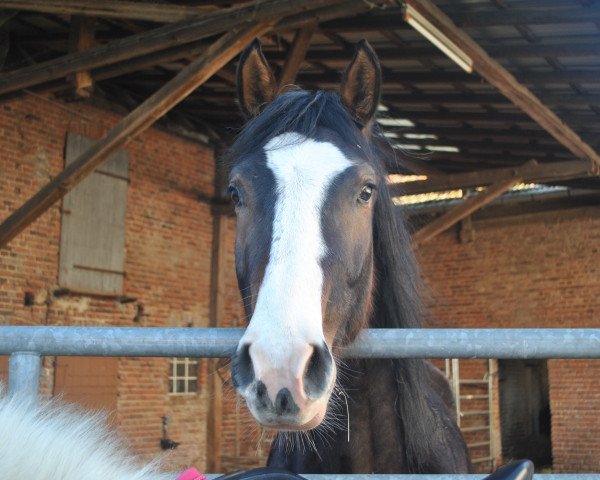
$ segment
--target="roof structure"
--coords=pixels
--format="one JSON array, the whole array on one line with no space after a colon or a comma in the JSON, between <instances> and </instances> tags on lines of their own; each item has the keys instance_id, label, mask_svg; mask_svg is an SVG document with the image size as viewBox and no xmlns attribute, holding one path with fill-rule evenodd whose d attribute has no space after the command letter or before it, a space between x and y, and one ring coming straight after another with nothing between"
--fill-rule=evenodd
<instances>
[{"instance_id":1,"label":"roof structure","mask_svg":"<svg viewBox=\"0 0 600 480\"><path fill-rule=\"evenodd\" d=\"M427 175L426 180L393 186L397 192L416 193L494 185L501 194L519 181L585 188L600 188L600 2L592 0L332 0L289 2L266 0L238 3L233 0L180 1L0 0L3 67L0 76L0 100L18 95L51 92L60 97L94 96L133 110L211 49L220 35L238 27L264 23L260 33L264 51L282 85L294 82L306 88L336 88L358 40L366 37L379 55L383 71L383 93L379 119L389 141L398 148L401 164L391 166L394 172ZM225 140L242 124L235 98L235 54L223 59L184 100L164 111L171 126Z\"/></svg>"}]
</instances>

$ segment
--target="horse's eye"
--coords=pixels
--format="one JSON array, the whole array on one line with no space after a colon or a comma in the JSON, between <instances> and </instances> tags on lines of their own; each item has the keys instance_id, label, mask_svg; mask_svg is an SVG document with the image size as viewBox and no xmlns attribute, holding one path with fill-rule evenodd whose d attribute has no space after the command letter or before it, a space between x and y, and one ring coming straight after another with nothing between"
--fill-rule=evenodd
<instances>
[{"instance_id":1,"label":"horse's eye","mask_svg":"<svg viewBox=\"0 0 600 480\"><path fill-rule=\"evenodd\" d=\"M234 186L230 186L228 190L228 192L232 202L236 207L240 205L241 201L240 196L238 190Z\"/></svg>"},{"instance_id":2,"label":"horse's eye","mask_svg":"<svg viewBox=\"0 0 600 480\"><path fill-rule=\"evenodd\" d=\"M373 187L369 185L364 185L358 197L359 203L367 204L371 198L372 196L373 191Z\"/></svg>"}]
</instances>

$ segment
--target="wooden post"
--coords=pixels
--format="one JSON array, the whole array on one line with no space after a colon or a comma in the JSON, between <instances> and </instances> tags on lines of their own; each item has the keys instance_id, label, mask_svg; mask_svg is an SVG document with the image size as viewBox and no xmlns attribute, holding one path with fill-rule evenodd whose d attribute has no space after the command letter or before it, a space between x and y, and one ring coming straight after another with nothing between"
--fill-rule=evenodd
<instances>
[{"instance_id":1,"label":"wooden post","mask_svg":"<svg viewBox=\"0 0 600 480\"><path fill-rule=\"evenodd\" d=\"M485 190L467 199L462 203L442 215L416 232L413 236L414 244L421 245L429 240L457 223L471 214L475 211L490 203L515 185L523 180L523 176L521 169L526 169L537 163L534 159L523 165L520 169L514 170L512 176L499 179L493 183Z\"/></svg>"},{"instance_id":2,"label":"wooden post","mask_svg":"<svg viewBox=\"0 0 600 480\"><path fill-rule=\"evenodd\" d=\"M202 55L186 67L176 76L113 127L104 138L100 140L73 162L0 225L0 248L6 246L9 241L22 231L91 172L126 143L146 129L236 56L252 39L265 33L271 28L271 23L263 23L231 31L218 40Z\"/></svg>"},{"instance_id":3,"label":"wooden post","mask_svg":"<svg viewBox=\"0 0 600 480\"><path fill-rule=\"evenodd\" d=\"M94 41L94 35L95 19L81 16L73 16L71 20L71 27L69 43L69 52L82 52L93 47ZM82 70L74 73L73 80L76 95L80 97L89 97L93 88L93 80L89 70Z\"/></svg>"},{"instance_id":4,"label":"wooden post","mask_svg":"<svg viewBox=\"0 0 600 480\"><path fill-rule=\"evenodd\" d=\"M213 228L211 270L209 328L221 327L224 316L226 283L226 275L227 215L223 208L213 208ZM218 374L219 359L210 359L209 364L209 380L208 384L209 400L209 406L207 418L207 472L221 472L221 445L223 388L221 378ZM226 179L222 164L218 162L216 157L215 162L215 197L220 198L220 194L224 189ZM219 156L219 150L215 148L215 157Z\"/></svg>"},{"instance_id":5,"label":"wooden post","mask_svg":"<svg viewBox=\"0 0 600 480\"><path fill-rule=\"evenodd\" d=\"M309 48L311 39L313 34L316 29L316 24L312 24L300 29L295 34L292 45L285 62L279 83L279 90L283 89L285 86L294 84L297 75L301 65Z\"/></svg>"}]
</instances>

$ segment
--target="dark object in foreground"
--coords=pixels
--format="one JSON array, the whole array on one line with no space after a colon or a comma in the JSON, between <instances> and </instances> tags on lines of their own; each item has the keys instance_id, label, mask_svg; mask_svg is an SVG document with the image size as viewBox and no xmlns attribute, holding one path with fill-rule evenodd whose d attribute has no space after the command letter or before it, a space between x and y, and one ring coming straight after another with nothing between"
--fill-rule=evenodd
<instances>
[{"instance_id":1,"label":"dark object in foreground","mask_svg":"<svg viewBox=\"0 0 600 480\"><path fill-rule=\"evenodd\" d=\"M255 469L227 474L219 477L215 480L306 480L301 475L295 474L283 469L268 467L264 467ZM534 467L532 462L528 460L518 460L503 466L482 480L532 480L534 471Z\"/></svg>"}]
</instances>

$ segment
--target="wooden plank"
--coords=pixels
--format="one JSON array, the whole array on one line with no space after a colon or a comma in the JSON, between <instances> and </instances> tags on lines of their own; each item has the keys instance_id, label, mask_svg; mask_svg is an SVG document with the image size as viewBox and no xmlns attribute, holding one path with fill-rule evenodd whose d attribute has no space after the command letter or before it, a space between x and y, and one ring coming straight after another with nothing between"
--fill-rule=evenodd
<instances>
[{"instance_id":1,"label":"wooden plank","mask_svg":"<svg viewBox=\"0 0 600 480\"><path fill-rule=\"evenodd\" d=\"M227 288L227 247L228 243L227 226L228 218L223 209L213 208L213 228L212 243L209 316L209 328L215 328L221 326L225 315L225 304ZM207 417L207 470L213 472L221 472L222 444L222 423L223 387L221 377L216 373L219 366L219 359L210 359L209 364L209 409ZM215 190L218 194L224 191L227 179L225 169L222 163L215 162L215 179L214 184ZM215 158L220 152L215 149Z\"/></svg>"},{"instance_id":2,"label":"wooden plank","mask_svg":"<svg viewBox=\"0 0 600 480\"><path fill-rule=\"evenodd\" d=\"M291 48L286 59L279 82L279 88L280 90L287 86L295 83L295 80L301 65L310 46L311 39L316 29L316 24L312 24L297 31L294 37Z\"/></svg>"},{"instance_id":3,"label":"wooden plank","mask_svg":"<svg viewBox=\"0 0 600 480\"><path fill-rule=\"evenodd\" d=\"M578 158L591 160L600 166L600 156L555 114L547 107L527 88L523 85L499 63L491 58L474 40L461 30L436 6L430 0L407 0L407 4L412 7L472 59L474 70L495 87L548 132ZM577 75L572 75L571 79L578 82Z\"/></svg>"},{"instance_id":4,"label":"wooden plank","mask_svg":"<svg viewBox=\"0 0 600 480\"><path fill-rule=\"evenodd\" d=\"M499 180L490 185L486 190L466 199L464 202L445 213L416 232L413 236L413 240L415 244L420 246L457 223L480 208L490 203L518 183L523 179L517 176L512 178Z\"/></svg>"},{"instance_id":5,"label":"wooden plank","mask_svg":"<svg viewBox=\"0 0 600 480\"><path fill-rule=\"evenodd\" d=\"M95 19L81 16L73 16L71 19L71 26L69 44L69 52L83 52L93 47L94 43L94 35ZM93 80L89 70L81 70L74 73L73 80L76 95L80 97L89 97L93 88Z\"/></svg>"},{"instance_id":6,"label":"wooden plank","mask_svg":"<svg viewBox=\"0 0 600 480\"><path fill-rule=\"evenodd\" d=\"M501 168L431 177L426 180L389 185L392 196L418 194L449 190L480 187L489 185L502 178L512 178L515 174L516 168ZM520 175L524 182L539 183L557 182L593 176L600 174L600 170L587 160L575 160L571 161L546 163L542 164L536 163L526 164L518 169Z\"/></svg>"},{"instance_id":7,"label":"wooden plank","mask_svg":"<svg viewBox=\"0 0 600 480\"><path fill-rule=\"evenodd\" d=\"M218 40L204 53L113 127L106 136L83 154L4 221L0 227L0 248L4 246L83 179L126 143L145 130L236 56L252 39L265 33L273 26L269 23L261 23L233 31L224 35Z\"/></svg>"},{"instance_id":8,"label":"wooden plank","mask_svg":"<svg viewBox=\"0 0 600 480\"><path fill-rule=\"evenodd\" d=\"M298 0L294 2L283 0L258 0L249 5L237 6L161 27L107 43L84 52L79 52L66 55L57 59L44 62L0 75L0 95L65 77L77 71L92 69L127 60L131 58L199 40L243 26L254 26L259 22L267 22L279 17L330 4L336 0Z\"/></svg>"},{"instance_id":9,"label":"wooden plank","mask_svg":"<svg viewBox=\"0 0 600 480\"><path fill-rule=\"evenodd\" d=\"M94 0L0 0L0 9L7 9L63 15L78 15L82 16L151 21L163 23L177 22L208 13L217 10L212 6L186 6L161 3L136 2L116 0L103 0L99 2Z\"/></svg>"}]
</instances>

